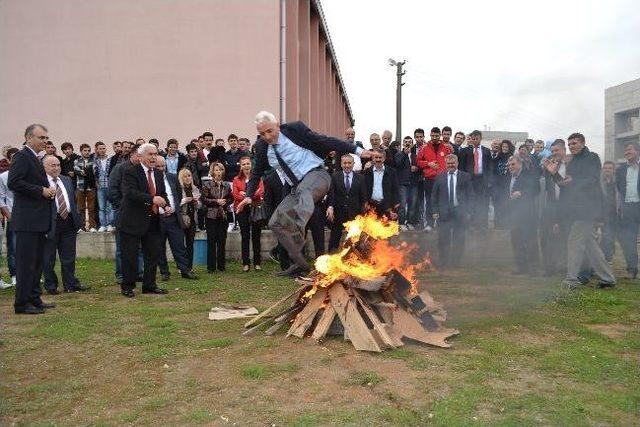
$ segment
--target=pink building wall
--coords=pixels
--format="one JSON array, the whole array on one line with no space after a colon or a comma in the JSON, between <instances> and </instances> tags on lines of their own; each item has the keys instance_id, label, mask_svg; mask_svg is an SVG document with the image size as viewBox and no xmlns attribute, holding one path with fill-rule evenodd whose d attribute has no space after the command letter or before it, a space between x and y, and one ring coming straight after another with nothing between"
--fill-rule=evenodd
<instances>
[{"instance_id":1,"label":"pink building wall","mask_svg":"<svg viewBox=\"0 0 640 427\"><path fill-rule=\"evenodd\" d=\"M253 139L256 135L252 117L262 108L280 114L279 60L280 26L280 1L273 0L1 0L0 8L0 146L17 144L23 141L22 133L28 124L38 122L46 124L56 145L68 140L76 146L101 140L109 145L115 140L156 137L163 146L168 138L177 138L183 147L193 137L209 129L219 138L233 133ZM322 132L341 136L352 119L327 41L326 28L315 0L286 0L286 120L302 119Z\"/></svg>"},{"instance_id":2,"label":"pink building wall","mask_svg":"<svg viewBox=\"0 0 640 427\"><path fill-rule=\"evenodd\" d=\"M0 146L23 141L22 134L28 123L41 122L49 127L51 137L58 145L67 139L76 145L85 142L157 137L163 145L171 137L178 138L183 147L193 137L210 128L216 136L226 137L231 132L254 139L253 117L257 111L264 109L279 113L279 9L277 0L228 1L178 0L2 0L0 4L0 128Z\"/></svg>"}]
</instances>

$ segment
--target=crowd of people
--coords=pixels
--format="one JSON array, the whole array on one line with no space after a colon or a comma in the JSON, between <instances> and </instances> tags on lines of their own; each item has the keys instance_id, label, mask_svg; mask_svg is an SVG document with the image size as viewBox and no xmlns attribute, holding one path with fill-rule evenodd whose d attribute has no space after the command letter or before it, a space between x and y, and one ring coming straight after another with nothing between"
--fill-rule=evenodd
<instances>
[{"instance_id":1,"label":"crowd of people","mask_svg":"<svg viewBox=\"0 0 640 427\"><path fill-rule=\"evenodd\" d=\"M233 134L216 140L210 130L191 140L182 150L178 140L171 138L161 147L158 139L113 142L110 156L104 142L79 145L77 155L71 142L62 143L60 156L44 125L32 125L25 131L25 148L5 147L0 165L0 208L4 221L10 282L0 282L3 288L25 281L16 293L15 313L41 313L48 307L39 297L41 275L47 293L58 294L58 279L54 271L56 255L60 257L64 292L87 291L75 276L75 235L80 232L115 232L115 276L124 296L133 297L136 281L141 281L143 293L167 293L156 285L156 268L164 281L171 279L166 253L167 242L182 278L198 280L192 269L196 231L207 232L207 273L225 272L227 233L240 231L242 271L262 270L261 230L268 226L278 235L279 243L269 253L280 265L282 275L296 275L310 269L301 253L305 238L296 231L311 232L316 256L338 248L343 234L343 223L368 209L399 223L401 230L419 230L438 233L437 268L459 268L468 236L483 237L489 227L510 230L516 274L566 274L565 286L576 289L597 275L599 288L615 286L611 265L616 239L621 243L630 278L637 278L637 238L640 221L640 181L638 170L640 147L634 142L625 145L626 164L601 163L598 155L588 149L583 135L576 133L548 144L528 139L520 143L498 139L484 147L480 130L453 133L449 126L431 128L427 141L424 129L415 129L413 135L394 142L391 131L370 134L368 146L356 140L353 128L346 129L343 141L313 133L300 122L279 125L268 112L255 119L260 135L255 144ZM303 194L294 203L287 207L288 194ZM325 228L331 229L327 246Z\"/></svg>"}]
</instances>

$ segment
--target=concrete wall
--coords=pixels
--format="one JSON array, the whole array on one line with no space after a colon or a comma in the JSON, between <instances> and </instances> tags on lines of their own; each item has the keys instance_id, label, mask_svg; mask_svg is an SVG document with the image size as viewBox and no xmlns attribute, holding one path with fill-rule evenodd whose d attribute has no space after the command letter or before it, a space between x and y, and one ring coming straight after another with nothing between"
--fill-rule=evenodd
<instances>
[{"instance_id":1,"label":"concrete wall","mask_svg":"<svg viewBox=\"0 0 640 427\"><path fill-rule=\"evenodd\" d=\"M634 140L640 142L640 93L640 78L612 87L605 89L605 160L624 161L622 154L623 143Z\"/></svg>"},{"instance_id":2,"label":"concrete wall","mask_svg":"<svg viewBox=\"0 0 640 427\"><path fill-rule=\"evenodd\" d=\"M24 129L31 122L41 122L50 128L50 137L59 145L64 140L77 144L102 140L110 144L113 140L157 137L162 143L174 136L184 146L193 137L207 130L224 137L233 132L251 139L255 136L253 118L258 110L265 109L278 113L279 87L279 0L226 1L213 0L1 0L0 5L0 146L22 142Z\"/></svg>"},{"instance_id":3,"label":"concrete wall","mask_svg":"<svg viewBox=\"0 0 640 427\"><path fill-rule=\"evenodd\" d=\"M492 230L482 239L467 239L464 256L464 265L477 264L484 264L488 262L487 248L491 248L490 261L513 262L508 230ZM91 258L113 260L115 251L115 239L112 233L79 233L77 241L77 258ZM403 241L416 244L419 249L415 249L420 253L429 254L432 258L437 256L437 233L427 233L415 231L409 231L393 238L396 243ZM227 258L239 260L241 255L240 244L240 232L229 232L226 246ZM274 247L277 242L270 230L263 230L261 237L263 259L267 261L269 250ZM307 237L307 253L315 257L311 236ZM195 238L206 240L206 236L203 231ZM329 234L328 230L324 239L328 242ZM172 257L169 249L167 249L168 257Z\"/></svg>"}]
</instances>

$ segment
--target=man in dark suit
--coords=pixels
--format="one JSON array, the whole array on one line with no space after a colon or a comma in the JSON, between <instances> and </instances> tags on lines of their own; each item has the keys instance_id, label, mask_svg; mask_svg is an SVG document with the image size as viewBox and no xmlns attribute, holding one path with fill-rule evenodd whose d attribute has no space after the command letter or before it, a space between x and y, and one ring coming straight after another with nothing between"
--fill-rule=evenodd
<instances>
[{"instance_id":1,"label":"man in dark suit","mask_svg":"<svg viewBox=\"0 0 640 427\"><path fill-rule=\"evenodd\" d=\"M446 172L440 174L436 177L431 195L431 203L433 210L433 219L437 221L438 237L438 267L443 268L448 266L455 267L459 266L463 256L466 233L466 225L469 219L472 196L471 176L467 173L458 169L458 157L454 154L450 154L445 157L446 167Z\"/></svg>"},{"instance_id":2,"label":"man in dark suit","mask_svg":"<svg viewBox=\"0 0 640 427\"><path fill-rule=\"evenodd\" d=\"M13 156L8 177L8 187L14 194L14 202L12 214L12 227L16 235L16 275L17 281L14 308L16 314L43 314L46 309L56 305L44 303L41 298L40 279L42 274L46 233L50 230L52 217L51 206L56 194L56 189L50 186L43 166L38 158L38 153L42 151L48 138L48 132L45 126L37 124L28 126L25 132L25 147Z\"/></svg>"},{"instance_id":3,"label":"man in dark suit","mask_svg":"<svg viewBox=\"0 0 640 427\"><path fill-rule=\"evenodd\" d=\"M270 218L274 213L276 208L284 198L290 191L291 189L285 178L284 173L279 170L276 170L271 173L267 174L263 180L265 192L264 195L264 205L267 212L267 216ZM290 266L290 261L286 250L279 242L271 251L271 257L278 261L280 265L281 271L287 270Z\"/></svg>"},{"instance_id":4,"label":"man in dark suit","mask_svg":"<svg viewBox=\"0 0 640 427\"><path fill-rule=\"evenodd\" d=\"M123 295L130 298L135 296L134 290L137 273L137 260L138 248L141 244L144 260L144 267L142 293L167 294L167 290L158 288L156 282L156 274L161 244L160 219L160 208L164 209L165 214L171 214L173 208L168 203L162 173L154 169L157 158L157 149L154 144L146 143L141 145L138 151L140 155L140 164L129 167L124 171L122 183L123 198L117 227L119 231L122 254L123 280L121 291Z\"/></svg>"},{"instance_id":5,"label":"man in dark suit","mask_svg":"<svg viewBox=\"0 0 640 427\"><path fill-rule=\"evenodd\" d=\"M627 162L619 167L616 172L616 186L618 190L620 198L620 210L621 218L619 224L620 228L619 238L626 261L627 279L633 279L637 278L638 272L638 255L637 242L640 224L640 175L639 171L640 145L636 142L630 142L625 145L624 152L624 156Z\"/></svg>"},{"instance_id":6,"label":"man in dark suit","mask_svg":"<svg viewBox=\"0 0 640 427\"><path fill-rule=\"evenodd\" d=\"M508 166L510 177L509 193L507 199L507 222L511 230L511 241L516 267L515 274L535 274L536 267L534 263L538 249L537 230L535 199L539 192L538 175L531 171L524 171L522 161L519 156L512 156L508 161Z\"/></svg>"},{"instance_id":7,"label":"man in dark suit","mask_svg":"<svg viewBox=\"0 0 640 427\"><path fill-rule=\"evenodd\" d=\"M162 246L160 252L159 264L160 270L163 280L168 280L170 276L166 254L166 244L168 240L175 261L181 274L182 278L196 280L198 278L190 268L185 244L184 223L182 217L178 208L182 199L182 189L178 182L176 175L166 173L166 166L165 159L157 156L155 169L162 173L169 206L173 208L171 213L160 216L160 225ZM163 209L160 213L164 213Z\"/></svg>"},{"instance_id":8,"label":"man in dark suit","mask_svg":"<svg viewBox=\"0 0 640 427\"><path fill-rule=\"evenodd\" d=\"M44 287L49 294L58 294L58 278L54 270L56 259L56 252L59 252L63 286L65 292L81 292L89 289L81 284L75 275L76 245L77 232L83 226L83 221L78 211L74 195L74 188L72 180L68 177L60 175L61 167L59 159L55 156L47 155L43 160L43 164L50 186L56 189L55 203L51 203L52 224L47 236L44 254Z\"/></svg>"},{"instance_id":9,"label":"man in dark suit","mask_svg":"<svg viewBox=\"0 0 640 427\"><path fill-rule=\"evenodd\" d=\"M458 156L459 158L460 170L464 171L470 174L472 178L473 198L471 213L472 217L471 221L476 230L486 230L488 226L489 190L489 183L492 173L491 151L487 148L481 145L482 134L479 130L475 130L469 134L469 146L460 149Z\"/></svg>"},{"instance_id":10,"label":"man in dark suit","mask_svg":"<svg viewBox=\"0 0 640 427\"><path fill-rule=\"evenodd\" d=\"M396 171L392 168L385 165L385 152L381 149L374 149L372 157L373 166L363 172L368 204L373 208L380 217L384 215L394 221L398 218L397 211L400 202L399 195L399 185Z\"/></svg>"},{"instance_id":11,"label":"man in dark suit","mask_svg":"<svg viewBox=\"0 0 640 427\"><path fill-rule=\"evenodd\" d=\"M291 259L294 263L290 268L278 274L292 276L308 271L310 266L303 254L305 228L315 209L315 204L328 193L330 185L330 176L323 167L325 156L331 151L355 153L368 158L370 153L344 141L315 133L302 122L293 122L280 125L273 114L263 111L258 113L255 121L260 137L255 145L255 165L247 186L247 197L237 205L237 212L241 212L245 205L250 204L261 177L269 166L283 171L287 182L295 189L284 198L269 221L269 227L278 237L279 242L286 248Z\"/></svg>"},{"instance_id":12,"label":"man in dark suit","mask_svg":"<svg viewBox=\"0 0 640 427\"><path fill-rule=\"evenodd\" d=\"M363 176L353 172L354 160L350 154L344 154L341 158L341 170L334 173L331 179L331 185L327 200L326 218L332 223L329 241L329 253L339 247L340 242L344 228L343 224L348 221L352 220L358 215L364 212L365 206L367 202L367 191Z\"/></svg>"}]
</instances>

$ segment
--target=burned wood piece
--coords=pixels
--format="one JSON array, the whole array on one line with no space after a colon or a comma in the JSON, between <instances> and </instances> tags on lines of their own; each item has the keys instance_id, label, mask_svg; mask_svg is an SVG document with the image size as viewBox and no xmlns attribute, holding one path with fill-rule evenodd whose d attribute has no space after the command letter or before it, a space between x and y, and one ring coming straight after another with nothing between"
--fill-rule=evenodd
<instances>
[{"instance_id":1,"label":"burned wood piece","mask_svg":"<svg viewBox=\"0 0 640 427\"><path fill-rule=\"evenodd\" d=\"M344 281L344 283L355 288L361 289L373 292L377 291L387 282L388 278L383 276L377 278L369 280L359 280L354 278L350 278Z\"/></svg>"},{"instance_id":2,"label":"burned wood piece","mask_svg":"<svg viewBox=\"0 0 640 427\"><path fill-rule=\"evenodd\" d=\"M245 329L255 324L260 320L265 317L269 314L276 308L288 300L295 295L298 294L298 299L300 298L302 293L312 286L312 282L310 283L305 283L300 287L281 299L261 313L254 318L245 323ZM301 283L297 279L296 282Z\"/></svg>"}]
</instances>

